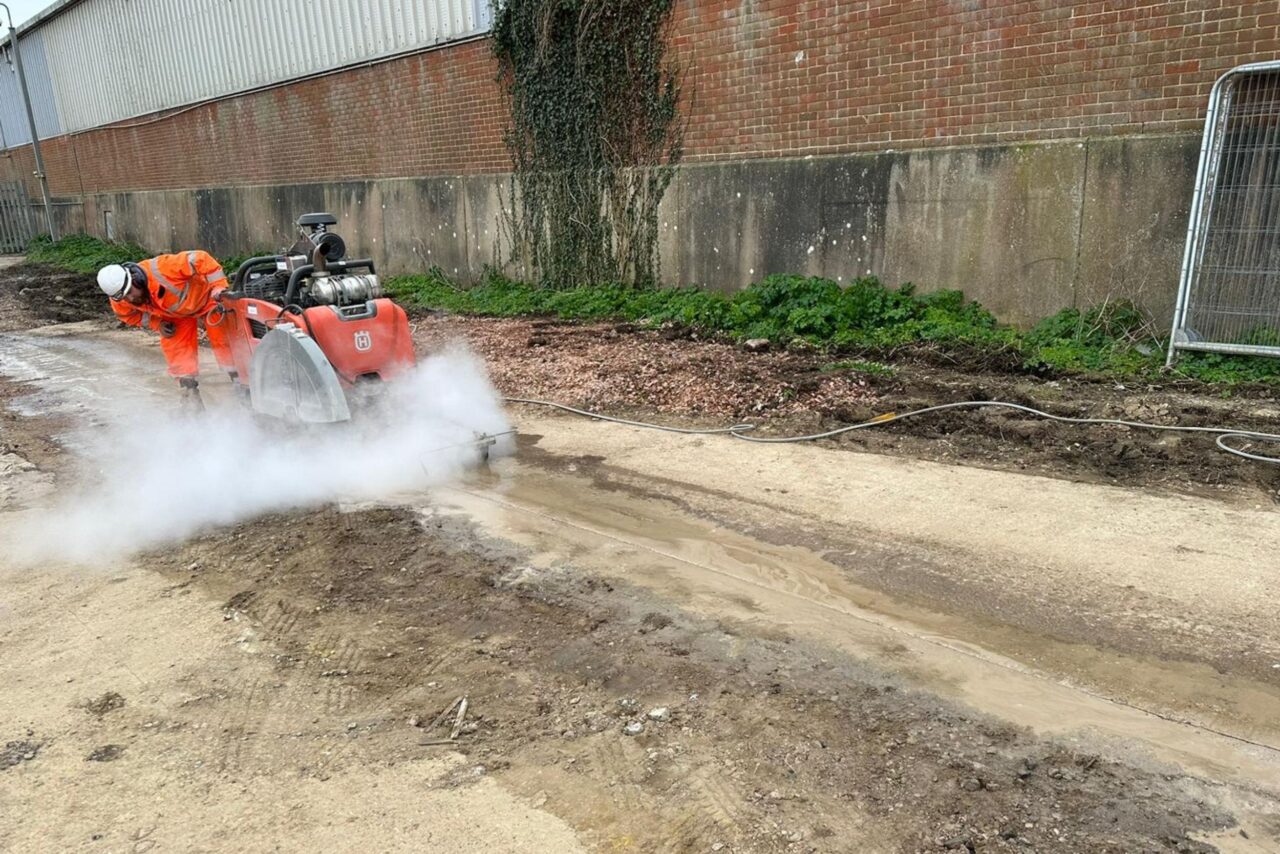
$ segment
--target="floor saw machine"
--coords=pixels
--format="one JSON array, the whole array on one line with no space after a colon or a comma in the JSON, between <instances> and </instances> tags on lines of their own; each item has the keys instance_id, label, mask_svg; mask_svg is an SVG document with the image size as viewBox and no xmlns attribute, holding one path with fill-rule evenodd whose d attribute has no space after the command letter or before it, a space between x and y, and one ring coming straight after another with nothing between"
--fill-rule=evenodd
<instances>
[{"instance_id":1,"label":"floor saw machine","mask_svg":"<svg viewBox=\"0 0 1280 854\"><path fill-rule=\"evenodd\" d=\"M247 384L249 402L254 412L292 424L333 424L352 420L353 410L377 398L379 387L415 368L415 356L407 313L384 294L372 259L347 259L345 241L330 229L338 219L331 213L308 213L297 219L297 241L284 254L252 257L239 267L219 307L237 372ZM476 442L484 451L496 441L492 436L476 434Z\"/></svg>"},{"instance_id":2,"label":"floor saw machine","mask_svg":"<svg viewBox=\"0 0 1280 854\"><path fill-rule=\"evenodd\" d=\"M255 412L287 421L314 424L344 422L352 418L347 393L362 386L389 381L414 367L415 356L406 312L383 294L372 259L347 259L344 239L329 230L338 220L330 213L311 213L298 218L299 240L282 255L251 257L240 266L221 302L222 319L240 380L247 380L250 402Z\"/></svg>"}]
</instances>

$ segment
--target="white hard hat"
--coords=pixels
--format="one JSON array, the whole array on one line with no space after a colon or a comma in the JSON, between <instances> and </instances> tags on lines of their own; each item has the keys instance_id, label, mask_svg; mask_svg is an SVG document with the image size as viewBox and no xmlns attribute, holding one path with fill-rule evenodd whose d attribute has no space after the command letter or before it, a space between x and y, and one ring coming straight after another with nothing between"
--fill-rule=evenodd
<instances>
[{"instance_id":1,"label":"white hard hat","mask_svg":"<svg viewBox=\"0 0 1280 854\"><path fill-rule=\"evenodd\" d=\"M128 270L122 265L114 264L102 268L98 273L97 280L99 286L107 296L114 300L122 298L131 282L131 277Z\"/></svg>"}]
</instances>

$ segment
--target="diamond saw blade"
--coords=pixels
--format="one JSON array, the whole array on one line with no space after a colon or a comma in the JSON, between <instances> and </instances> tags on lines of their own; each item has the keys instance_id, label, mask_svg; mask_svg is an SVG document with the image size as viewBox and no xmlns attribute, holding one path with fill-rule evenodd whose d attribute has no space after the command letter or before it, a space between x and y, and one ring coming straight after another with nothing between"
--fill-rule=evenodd
<instances>
[{"instance_id":1,"label":"diamond saw blade","mask_svg":"<svg viewBox=\"0 0 1280 854\"><path fill-rule=\"evenodd\" d=\"M351 416L347 401L335 371L315 341L291 323L281 323L268 332L260 341L254 353L251 365L250 386L251 403L254 410L270 417L306 423L331 423L349 420Z\"/></svg>"}]
</instances>

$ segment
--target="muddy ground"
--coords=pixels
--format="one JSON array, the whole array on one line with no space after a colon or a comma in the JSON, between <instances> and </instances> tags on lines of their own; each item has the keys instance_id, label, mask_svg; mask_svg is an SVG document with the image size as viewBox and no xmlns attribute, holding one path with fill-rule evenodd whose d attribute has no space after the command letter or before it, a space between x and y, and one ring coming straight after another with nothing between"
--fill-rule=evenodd
<instances>
[{"instance_id":1,"label":"muddy ground","mask_svg":"<svg viewBox=\"0 0 1280 854\"><path fill-rule=\"evenodd\" d=\"M486 537L455 518L371 506L273 515L138 557L137 566L168 579L163 595L207 599L205 620L239 625L272 662L266 679L188 683L182 716L99 727L85 762L148 761L155 729L214 727L217 774L279 761L296 777L328 781L352 766L397 767L456 751L466 761L436 785L466 788L483 774L568 822L591 849L649 851L1005 851L1196 852L1217 850L1194 837L1230 828L1234 821L1196 781L1157 765L1126 765L943 702L886 671L820 645L738 621L698 618L643 589L578 573L533 568L526 554ZM110 725L134 692L125 684L76 704L95 720ZM37 762L48 733L13 731L0 768ZM21 434L48 434L50 421L23 418ZM280 749L280 738L318 740L317 750ZM453 740L458 697L467 698L468 710ZM70 476L67 460L45 457L45 466ZM324 732L335 715L347 724L337 737Z\"/></svg>"},{"instance_id":2,"label":"muddy ground","mask_svg":"<svg viewBox=\"0 0 1280 854\"><path fill-rule=\"evenodd\" d=\"M533 561L530 554L455 517L405 507L330 507L257 519L137 558L137 568L163 576L164 597L185 600L199 620L240 628L270 670L250 683L192 675L182 706L130 718L141 691L121 684L86 697L94 740L85 769L167 762L152 733L190 730L218 759L205 763L210 780L245 782L258 767L283 767L294 781L339 781L350 768L417 767L449 752L466 759L425 789L470 790L488 778L564 821L592 851L1211 851L1204 834L1250 843L1214 783L1136 754L1124 761L1080 741L1048 738L942 699L891 669L768 623L696 614L641 586ZM503 392L688 423L752 420L771 432L804 431L947 399L998 397L1061 411L1269 427L1274 401L1264 389L1221 399L1170 387L1137 390L905 362L892 377L829 377L826 357L809 353L748 354L734 347L600 325L421 317L415 323L424 348L461 336L486 358ZM1270 470L1233 462L1202 441L1105 429L1081 431L1013 418L965 413L828 442L834 450L871 450L1091 482L1120 482L1188 493L1274 496L1280 482ZM0 302L9 330L102 315L100 298L81 300L92 281L22 268L0 274ZM66 425L48 416L18 415L4 407L0 447L68 487L78 469L55 438ZM0 775L38 772L43 753L71 736L25 729L0 732ZM0 406L24 395L26 387L0 382ZM34 281L63 302L19 293ZM466 715L447 714L459 696L467 699Z\"/></svg>"},{"instance_id":3,"label":"muddy ground","mask_svg":"<svg viewBox=\"0 0 1280 854\"><path fill-rule=\"evenodd\" d=\"M283 681L299 670L380 710L352 749L382 761L411 760L431 751L422 743L446 737L450 726L424 729L455 696L466 695L471 712L457 747L474 763L510 776L530 794L555 791L556 808L599 840L630 838L634 850L833 851L872 850L892 835L902 850L1208 851L1185 834L1222 826L1227 818L1185 794L1181 782L1066 750L994 721L972 716L905 687L892 676L785 637L754 637L742 627L693 618L641 590L564 572L537 573L496 543L477 550L474 532L397 509L271 517L199 540L178 551L146 559L180 585L199 585L268 630Z\"/></svg>"},{"instance_id":4,"label":"muddy ground","mask_svg":"<svg viewBox=\"0 0 1280 854\"><path fill-rule=\"evenodd\" d=\"M108 322L113 318L106 301L93 276L75 273L40 264L11 263L0 268L0 332L26 329L38 324L72 322L95 318Z\"/></svg>"}]
</instances>

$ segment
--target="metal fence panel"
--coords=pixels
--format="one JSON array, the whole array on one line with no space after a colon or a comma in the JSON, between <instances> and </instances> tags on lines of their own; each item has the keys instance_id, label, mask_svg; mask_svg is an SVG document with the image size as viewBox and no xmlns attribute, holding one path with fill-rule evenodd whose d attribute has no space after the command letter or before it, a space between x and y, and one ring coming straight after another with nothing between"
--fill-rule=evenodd
<instances>
[{"instance_id":1,"label":"metal fence panel","mask_svg":"<svg viewBox=\"0 0 1280 854\"><path fill-rule=\"evenodd\" d=\"M0 182L0 254L13 254L23 252L34 233L30 211L24 187L21 182Z\"/></svg>"},{"instance_id":2,"label":"metal fence panel","mask_svg":"<svg viewBox=\"0 0 1280 854\"><path fill-rule=\"evenodd\" d=\"M1280 357L1280 61L1240 66L1219 79L1210 97L1169 354L1170 365L1180 349Z\"/></svg>"},{"instance_id":3,"label":"metal fence panel","mask_svg":"<svg viewBox=\"0 0 1280 854\"><path fill-rule=\"evenodd\" d=\"M490 29L489 0L257 0L83 0L19 37L40 36L48 56L52 90L65 131L79 130L472 36Z\"/></svg>"}]
</instances>

